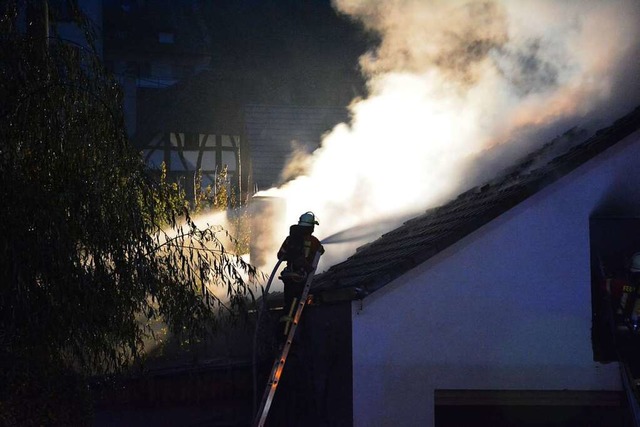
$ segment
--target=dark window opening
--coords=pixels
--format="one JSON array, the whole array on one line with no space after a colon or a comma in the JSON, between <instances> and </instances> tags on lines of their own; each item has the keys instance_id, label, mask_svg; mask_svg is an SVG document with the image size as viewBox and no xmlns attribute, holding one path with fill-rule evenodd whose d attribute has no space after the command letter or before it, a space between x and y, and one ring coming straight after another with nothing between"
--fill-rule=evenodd
<instances>
[{"instance_id":1,"label":"dark window opening","mask_svg":"<svg viewBox=\"0 0 640 427\"><path fill-rule=\"evenodd\" d=\"M631 273L631 261L634 253L640 252L640 218L592 218L590 222L591 282L592 310L592 347L595 361L606 362L615 361L621 358L629 359L629 351L637 352L640 347L640 330L634 332L632 322L636 298L640 304L637 274Z\"/></svg>"},{"instance_id":2,"label":"dark window opening","mask_svg":"<svg viewBox=\"0 0 640 427\"><path fill-rule=\"evenodd\" d=\"M164 44L173 44L175 41L175 37L173 32L169 32L163 31L165 32L159 32L158 35L158 39L159 43Z\"/></svg>"}]
</instances>

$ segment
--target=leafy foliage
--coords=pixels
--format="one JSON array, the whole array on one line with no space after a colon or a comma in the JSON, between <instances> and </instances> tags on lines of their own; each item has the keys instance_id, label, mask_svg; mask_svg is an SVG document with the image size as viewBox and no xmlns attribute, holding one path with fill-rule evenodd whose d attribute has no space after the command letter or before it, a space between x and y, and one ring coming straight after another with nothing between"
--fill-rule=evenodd
<instances>
[{"instance_id":1,"label":"leafy foliage","mask_svg":"<svg viewBox=\"0 0 640 427\"><path fill-rule=\"evenodd\" d=\"M20 30L21 10L17 2L3 1L0 10L0 97L5 101L0 109L0 196L4 206L0 211L0 425L72 425L89 416L86 379L90 374L121 371L143 357L142 341L149 333L148 323L161 318L177 336L189 338L216 327L217 312L241 313L255 269L224 248L222 237L229 238L228 233L217 226L200 230L190 218L189 206L177 187L156 184L147 176L144 164L128 144L120 103L122 95L116 82L109 77L92 51L51 37L48 44L32 33ZM77 12L76 18L90 45L93 39L90 27Z\"/></svg>"}]
</instances>

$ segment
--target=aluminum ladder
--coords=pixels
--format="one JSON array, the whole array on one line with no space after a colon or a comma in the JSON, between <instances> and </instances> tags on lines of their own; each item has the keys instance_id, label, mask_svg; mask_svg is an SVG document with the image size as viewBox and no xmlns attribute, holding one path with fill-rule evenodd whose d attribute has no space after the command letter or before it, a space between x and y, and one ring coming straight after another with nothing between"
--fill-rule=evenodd
<instances>
[{"instance_id":1,"label":"aluminum ladder","mask_svg":"<svg viewBox=\"0 0 640 427\"><path fill-rule=\"evenodd\" d=\"M263 427L265 423L277 389L300 319L305 306L315 270L321 255L318 251L316 255L312 266L313 268L308 274L302 293L297 301L297 307L292 321L283 347L280 355L275 360L263 396L262 400L253 423L254 427Z\"/></svg>"}]
</instances>

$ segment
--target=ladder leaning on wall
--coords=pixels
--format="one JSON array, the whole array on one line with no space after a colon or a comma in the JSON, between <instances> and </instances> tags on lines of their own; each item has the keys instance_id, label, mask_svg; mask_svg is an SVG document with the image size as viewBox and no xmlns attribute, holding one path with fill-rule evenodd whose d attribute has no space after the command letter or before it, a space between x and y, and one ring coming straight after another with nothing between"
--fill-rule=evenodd
<instances>
[{"instance_id":1,"label":"ladder leaning on wall","mask_svg":"<svg viewBox=\"0 0 640 427\"><path fill-rule=\"evenodd\" d=\"M301 316L307 302L307 298L316 268L321 254L317 252L313 264L313 268L308 274L302 293L297 301L297 307L289 328L286 339L280 354L275 360L265 389L261 403L255 417L253 424L256 427L263 427L265 423L279 383Z\"/></svg>"}]
</instances>

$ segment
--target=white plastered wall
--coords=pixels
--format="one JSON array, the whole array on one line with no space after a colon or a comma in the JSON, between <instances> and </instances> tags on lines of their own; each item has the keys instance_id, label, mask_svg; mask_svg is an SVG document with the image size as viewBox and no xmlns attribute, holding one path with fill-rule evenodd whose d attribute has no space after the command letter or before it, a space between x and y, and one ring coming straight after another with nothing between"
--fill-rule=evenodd
<instances>
[{"instance_id":1,"label":"white plastered wall","mask_svg":"<svg viewBox=\"0 0 640 427\"><path fill-rule=\"evenodd\" d=\"M640 133L636 132L558 181L362 301L352 303L354 426L433 426L435 389L617 390L621 388L618 363L602 364L593 361L590 333L591 319L589 217L604 201L620 200L628 204L629 214L640 215Z\"/></svg>"}]
</instances>

